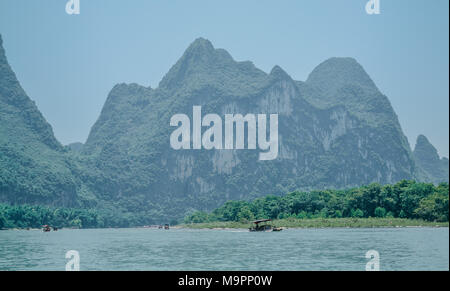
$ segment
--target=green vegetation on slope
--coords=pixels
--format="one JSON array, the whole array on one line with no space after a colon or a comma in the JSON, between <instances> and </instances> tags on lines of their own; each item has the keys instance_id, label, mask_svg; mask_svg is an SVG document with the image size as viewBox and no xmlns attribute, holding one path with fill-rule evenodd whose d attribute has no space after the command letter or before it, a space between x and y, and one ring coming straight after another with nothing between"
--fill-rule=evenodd
<instances>
[{"instance_id":1,"label":"green vegetation on slope","mask_svg":"<svg viewBox=\"0 0 450 291\"><path fill-rule=\"evenodd\" d=\"M443 183L438 186L432 184L420 183L405 180L393 185L384 185L375 184L348 190L330 190L306 192L293 192L282 197L270 196L256 199L251 202L243 201L231 201L211 213L201 212L196 212L184 218L186 223L231 222L244 222L256 219L290 219L365 218L375 217L380 218L395 218L418 219L429 221L449 222L449 183Z\"/></svg>"},{"instance_id":2,"label":"green vegetation on slope","mask_svg":"<svg viewBox=\"0 0 450 291\"><path fill-rule=\"evenodd\" d=\"M51 127L44 118L33 101L26 94L8 63L6 58L5 51L2 46L2 39L0 35L0 202L40 204L64 206L73 206L77 204L77 193L80 189L80 184L77 174L78 169L71 158L54 136Z\"/></svg>"}]
</instances>

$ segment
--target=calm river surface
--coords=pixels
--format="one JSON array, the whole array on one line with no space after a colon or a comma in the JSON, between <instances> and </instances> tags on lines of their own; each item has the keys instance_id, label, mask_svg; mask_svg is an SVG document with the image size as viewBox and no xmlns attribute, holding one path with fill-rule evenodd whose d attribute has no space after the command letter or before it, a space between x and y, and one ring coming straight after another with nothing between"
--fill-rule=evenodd
<instances>
[{"instance_id":1,"label":"calm river surface","mask_svg":"<svg viewBox=\"0 0 450 291\"><path fill-rule=\"evenodd\" d=\"M66 251L73 250L80 252L80 270L364 270L368 261L365 257L366 251L375 250L380 254L380 270L449 270L449 228L386 228L384 229L289 229L281 232L255 233L244 230L198 230L176 229L167 230L147 229L105 229L77 230L65 229L55 232L46 233L37 230L27 231L0 231L0 270L64 270L68 261L65 257Z\"/></svg>"}]
</instances>

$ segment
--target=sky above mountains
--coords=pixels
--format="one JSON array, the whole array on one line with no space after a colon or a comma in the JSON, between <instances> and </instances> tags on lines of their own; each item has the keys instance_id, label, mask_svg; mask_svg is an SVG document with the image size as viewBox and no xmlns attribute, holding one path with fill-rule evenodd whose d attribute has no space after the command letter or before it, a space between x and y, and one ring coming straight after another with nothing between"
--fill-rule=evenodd
<instances>
[{"instance_id":1,"label":"sky above mountains","mask_svg":"<svg viewBox=\"0 0 450 291\"><path fill-rule=\"evenodd\" d=\"M268 73L277 64L295 80L306 80L310 72L323 61L331 57L353 57L361 64L382 92L388 96L398 116L403 129L413 148L418 134L425 134L442 156L449 156L449 117L448 0L411 0L381 1L381 15L367 15L364 8L366 0L337 1L323 0L284 1L252 0L241 1L173 0L169 1L143 0L124 1L116 0L81 1L81 15L66 15L64 0L38 1L16 0L1 0L0 5L0 28L8 60L24 88L53 127L56 137L64 144L77 141L85 141L91 127L98 117L108 94L115 84L125 82L155 87L192 42L200 36L211 40L215 47L224 48L238 61L250 60L259 68Z\"/></svg>"}]
</instances>

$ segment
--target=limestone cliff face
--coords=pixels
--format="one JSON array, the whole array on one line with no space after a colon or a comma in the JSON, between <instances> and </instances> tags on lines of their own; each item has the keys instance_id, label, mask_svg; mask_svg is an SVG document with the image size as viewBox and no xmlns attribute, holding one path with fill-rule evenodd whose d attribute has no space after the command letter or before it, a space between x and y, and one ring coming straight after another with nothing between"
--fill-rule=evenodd
<instances>
[{"instance_id":1,"label":"limestone cliff face","mask_svg":"<svg viewBox=\"0 0 450 291\"><path fill-rule=\"evenodd\" d=\"M277 65L268 75L249 62L236 62L225 50L217 49L206 39L197 39L163 79L157 89L146 88L135 84L116 86L110 93L100 116L82 150L91 170L102 173L102 183L93 183L91 190L106 199L119 201L141 196L142 209L147 209L150 214L168 217L181 217L188 211L194 209L211 209L230 199L250 199L269 194L279 194L298 189L345 188L376 182L387 183L416 178L418 173L410 148L387 97L380 92L361 66L354 59L334 58L326 61L313 71L306 82L295 81ZM279 114L279 157L272 161L258 161L259 150L174 150L170 148L169 137L174 128L168 126L171 116L178 113L191 115L194 104L202 106L202 114L215 113L223 116L227 113L240 114Z\"/></svg>"}]
</instances>

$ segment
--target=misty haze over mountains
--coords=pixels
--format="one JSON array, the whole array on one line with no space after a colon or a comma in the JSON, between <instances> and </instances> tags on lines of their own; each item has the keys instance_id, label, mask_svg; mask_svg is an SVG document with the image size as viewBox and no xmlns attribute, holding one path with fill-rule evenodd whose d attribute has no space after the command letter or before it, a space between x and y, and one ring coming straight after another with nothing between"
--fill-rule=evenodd
<instances>
[{"instance_id":1,"label":"misty haze over mountains","mask_svg":"<svg viewBox=\"0 0 450 291\"><path fill-rule=\"evenodd\" d=\"M332 188L349 188L376 182L383 184L409 179L436 183L448 181L448 158L440 159L435 149L424 136L419 136L413 152L410 147L388 98L382 94L360 64L351 58L331 58L315 68L306 81L295 81L281 68L276 65L268 75L249 62L236 62L224 49L215 49L208 40L200 38L194 41L161 81L157 89L133 84L118 84L109 93L99 118L93 126L85 144L73 144L65 148L56 140L51 127L21 87L7 61L0 36L0 202L41 204L76 207L102 207L125 213L134 213L147 216L156 222L174 218L179 219L189 212L196 210L210 210L229 200L240 199L252 199L270 194L281 195L290 191ZM193 105L202 106L203 114L252 113L279 114L279 157L272 161L258 161L258 151L244 150L212 151L174 151L169 144L169 137L173 129L169 125L170 116L179 113L191 114Z\"/></svg>"}]
</instances>

